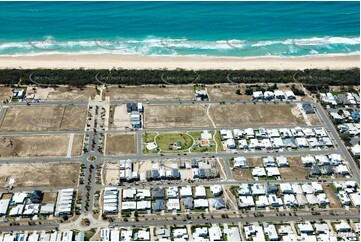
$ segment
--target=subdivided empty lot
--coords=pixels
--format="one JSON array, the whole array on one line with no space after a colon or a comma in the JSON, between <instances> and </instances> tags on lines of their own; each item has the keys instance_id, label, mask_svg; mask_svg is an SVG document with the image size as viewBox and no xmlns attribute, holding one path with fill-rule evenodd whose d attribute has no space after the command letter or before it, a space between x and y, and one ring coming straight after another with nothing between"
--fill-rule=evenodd
<instances>
[{"instance_id":1,"label":"subdivided empty lot","mask_svg":"<svg viewBox=\"0 0 361 242\"><path fill-rule=\"evenodd\" d=\"M12 107L8 108L7 112L1 127L1 131L49 131L72 130L84 130L87 108L86 106L67 106L59 105L57 106L26 106Z\"/></svg>"},{"instance_id":2,"label":"subdivided empty lot","mask_svg":"<svg viewBox=\"0 0 361 242\"><path fill-rule=\"evenodd\" d=\"M136 139L136 134L132 133L128 133L130 134L108 134L107 136L105 153L107 154L105 155L117 155L130 154L134 154L137 152Z\"/></svg>"},{"instance_id":3,"label":"subdivided empty lot","mask_svg":"<svg viewBox=\"0 0 361 242\"><path fill-rule=\"evenodd\" d=\"M300 157L287 157L289 165L289 167L283 167L279 168L280 173L282 178L283 179L287 180L288 179L305 179L308 174L308 169L302 164L301 159Z\"/></svg>"},{"instance_id":4,"label":"subdivided empty lot","mask_svg":"<svg viewBox=\"0 0 361 242\"><path fill-rule=\"evenodd\" d=\"M0 186L3 187L6 185L9 178L15 179L15 187L38 187L47 186L51 187L53 186L57 187L64 186L74 186L78 185L78 180L80 172L80 163L43 163L38 162L34 163L14 164L0 164Z\"/></svg>"},{"instance_id":5,"label":"subdivided empty lot","mask_svg":"<svg viewBox=\"0 0 361 242\"><path fill-rule=\"evenodd\" d=\"M124 104L120 104L122 105L111 106L110 111L109 125L109 129L113 129L111 130L117 129L117 130L121 129L125 129L125 128L130 126L130 115L127 111L126 105Z\"/></svg>"},{"instance_id":6,"label":"subdivided empty lot","mask_svg":"<svg viewBox=\"0 0 361 242\"><path fill-rule=\"evenodd\" d=\"M235 180L253 180L252 172L253 171L249 168L245 169L236 169L232 170L232 175Z\"/></svg>"},{"instance_id":7,"label":"subdivided empty lot","mask_svg":"<svg viewBox=\"0 0 361 242\"><path fill-rule=\"evenodd\" d=\"M83 100L85 101L89 99L89 97L94 98L96 94L96 90L95 87L74 88L64 87L60 87L56 88L37 88L35 91L35 97L39 98L42 100ZM34 92L33 90L30 92Z\"/></svg>"},{"instance_id":8,"label":"subdivided empty lot","mask_svg":"<svg viewBox=\"0 0 361 242\"><path fill-rule=\"evenodd\" d=\"M22 157L49 156L55 157L58 156L66 156L70 139L70 135L67 134L63 135L44 135L22 136L0 136L0 157L11 157L15 156ZM77 156L81 155L82 149L83 135L75 135L73 141L71 155Z\"/></svg>"},{"instance_id":9,"label":"subdivided empty lot","mask_svg":"<svg viewBox=\"0 0 361 242\"><path fill-rule=\"evenodd\" d=\"M245 87L238 87L235 85L221 85L217 86L207 86L207 92L210 99L211 100L217 100L221 101L228 100L252 100L252 96L246 95L244 94L245 90ZM240 89L242 95L237 95L236 92L237 89Z\"/></svg>"},{"instance_id":10,"label":"subdivided empty lot","mask_svg":"<svg viewBox=\"0 0 361 242\"><path fill-rule=\"evenodd\" d=\"M211 122L207 116L207 105L191 104L177 104L175 105L145 105L144 110L144 128L166 128L189 127L212 127Z\"/></svg>"},{"instance_id":11,"label":"subdivided empty lot","mask_svg":"<svg viewBox=\"0 0 361 242\"><path fill-rule=\"evenodd\" d=\"M139 86L137 87L123 87L125 88L112 87L108 88L108 91L105 91L105 96L110 96L110 99L117 100L179 100L177 99L184 100L195 100L195 94L194 90L192 86L165 87L165 88L157 86Z\"/></svg>"},{"instance_id":12,"label":"subdivided empty lot","mask_svg":"<svg viewBox=\"0 0 361 242\"><path fill-rule=\"evenodd\" d=\"M107 162L103 167L102 180L104 185L108 185L117 184L119 183L119 176L120 166L119 162Z\"/></svg>"},{"instance_id":13,"label":"subdivided empty lot","mask_svg":"<svg viewBox=\"0 0 361 242\"><path fill-rule=\"evenodd\" d=\"M10 100L12 96L12 89L11 87L7 87L1 86L0 89L0 100L1 102L6 100Z\"/></svg>"},{"instance_id":14,"label":"subdivided empty lot","mask_svg":"<svg viewBox=\"0 0 361 242\"><path fill-rule=\"evenodd\" d=\"M280 104L232 104L226 105L216 104L212 104L210 108L210 114L217 127L255 126L260 125L306 125L302 115L297 116L296 112L298 107L294 105Z\"/></svg>"}]
</instances>

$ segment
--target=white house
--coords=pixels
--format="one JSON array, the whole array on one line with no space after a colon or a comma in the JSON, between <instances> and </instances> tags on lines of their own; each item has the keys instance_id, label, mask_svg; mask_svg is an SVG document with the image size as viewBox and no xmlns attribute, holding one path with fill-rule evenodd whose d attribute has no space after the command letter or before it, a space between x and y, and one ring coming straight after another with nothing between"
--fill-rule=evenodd
<instances>
[{"instance_id":1,"label":"white house","mask_svg":"<svg viewBox=\"0 0 361 242\"><path fill-rule=\"evenodd\" d=\"M285 205L289 207L292 206L298 206L298 203L296 197L295 198L294 194L285 194L283 195L284 203Z\"/></svg>"},{"instance_id":2,"label":"white house","mask_svg":"<svg viewBox=\"0 0 361 242\"><path fill-rule=\"evenodd\" d=\"M205 187L201 185L202 186L196 186L195 189L195 196L198 198L202 198L207 197L206 192L206 191Z\"/></svg>"},{"instance_id":3,"label":"white house","mask_svg":"<svg viewBox=\"0 0 361 242\"><path fill-rule=\"evenodd\" d=\"M238 194L241 196L246 196L251 195L251 190L250 192L249 186L248 184L242 183L243 184L239 185Z\"/></svg>"},{"instance_id":4,"label":"white house","mask_svg":"<svg viewBox=\"0 0 361 242\"><path fill-rule=\"evenodd\" d=\"M254 207L255 206L254 201L252 196L240 196L238 200L239 207L242 208Z\"/></svg>"},{"instance_id":5,"label":"white house","mask_svg":"<svg viewBox=\"0 0 361 242\"><path fill-rule=\"evenodd\" d=\"M181 187L180 192L180 196L183 197L192 197L193 193L192 192L192 187L190 186L184 186L186 187Z\"/></svg>"},{"instance_id":6,"label":"white house","mask_svg":"<svg viewBox=\"0 0 361 242\"><path fill-rule=\"evenodd\" d=\"M250 167L248 165L248 163L245 157L241 156L242 157L235 157L234 159L234 163L233 167L236 168L246 168Z\"/></svg>"},{"instance_id":7,"label":"white house","mask_svg":"<svg viewBox=\"0 0 361 242\"><path fill-rule=\"evenodd\" d=\"M226 142L227 148L230 149L236 149L236 147L235 140L233 139L227 139Z\"/></svg>"},{"instance_id":8,"label":"white house","mask_svg":"<svg viewBox=\"0 0 361 242\"><path fill-rule=\"evenodd\" d=\"M283 91L279 90L275 90L274 92L276 100L277 99L278 99L282 100L286 98L285 93Z\"/></svg>"},{"instance_id":9,"label":"white house","mask_svg":"<svg viewBox=\"0 0 361 242\"><path fill-rule=\"evenodd\" d=\"M276 165L275 160L273 156L266 156L268 157L263 157L263 165L266 167L275 167Z\"/></svg>"},{"instance_id":10,"label":"white house","mask_svg":"<svg viewBox=\"0 0 361 242\"><path fill-rule=\"evenodd\" d=\"M259 184L256 183L256 184L251 185L252 194L255 195L264 195L265 193L265 189L263 185Z\"/></svg>"},{"instance_id":11,"label":"white house","mask_svg":"<svg viewBox=\"0 0 361 242\"><path fill-rule=\"evenodd\" d=\"M227 130L224 129L220 130L221 135L222 139L222 140L233 139L233 135L231 130Z\"/></svg>"},{"instance_id":12,"label":"white house","mask_svg":"<svg viewBox=\"0 0 361 242\"><path fill-rule=\"evenodd\" d=\"M176 210L180 210L180 204L179 199L174 199L175 198L171 199L168 199L167 205L167 209L172 211L173 209L173 211Z\"/></svg>"},{"instance_id":13,"label":"white house","mask_svg":"<svg viewBox=\"0 0 361 242\"><path fill-rule=\"evenodd\" d=\"M290 183L281 183L280 185L280 189L283 194L293 194L294 192Z\"/></svg>"},{"instance_id":14,"label":"white house","mask_svg":"<svg viewBox=\"0 0 361 242\"><path fill-rule=\"evenodd\" d=\"M272 224L268 224L264 229L264 230L268 237L270 241L278 241L279 239L278 233L277 233L275 225Z\"/></svg>"},{"instance_id":15,"label":"white house","mask_svg":"<svg viewBox=\"0 0 361 242\"><path fill-rule=\"evenodd\" d=\"M254 92L253 93L253 99L258 99L256 100L263 99L264 96L262 91L256 91Z\"/></svg>"},{"instance_id":16,"label":"white house","mask_svg":"<svg viewBox=\"0 0 361 242\"><path fill-rule=\"evenodd\" d=\"M255 177L264 177L266 176L266 172L264 168L262 167L256 167L252 169L252 175Z\"/></svg>"},{"instance_id":17,"label":"white house","mask_svg":"<svg viewBox=\"0 0 361 242\"><path fill-rule=\"evenodd\" d=\"M289 164L287 158L288 157L282 156L278 156L277 158L276 156L276 161L279 167L285 167L289 166Z\"/></svg>"},{"instance_id":18,"label":"white house","mask_svg":"<svg viewBox=\"0 0 361 242\"><path fill-rule=\"evenodd\" d=\"M293 91L289 90L285 92L286 96L288 100L295 100L296 98L296 96Z\"/></svg>"}]
</instances>

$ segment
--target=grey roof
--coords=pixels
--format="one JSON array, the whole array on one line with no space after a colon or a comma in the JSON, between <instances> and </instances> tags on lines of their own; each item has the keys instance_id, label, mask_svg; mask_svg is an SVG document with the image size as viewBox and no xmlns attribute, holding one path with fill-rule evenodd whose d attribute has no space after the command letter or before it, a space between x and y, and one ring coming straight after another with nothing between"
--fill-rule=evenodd
<instances>
[{"instance_id":1,"label":"grey roof","mask_svg":"<svg viewBox=\"0 0 361 242\"><path fill-rule=\"evenodd\" d=\"M153 207L153 210L157 212L164 210L165 210L166 207L165 202L164 200L158 199L154 201L156 202L155 203Z\"/></svg>"},{"instance_id":2,"label":"grey roof","mask_svg":"<svg viewBox=\"0 0 361 242\"><path fill-rule=\"evenodd\" d=\"M43 199L43 192L39 190L34 190L32 193L28 194L28 198L34 203L41 203Z\"/></svg>"},{"instance_id":3,"label":"grey roof","mask_svg":"<svg viewBox=\"0 0 361 242\"><path fill-rule=\"evenodd\" d=\"M305 103L304 104L303 102L302 107L306 113L313 113L314 111L314 109L312 105L308 102Z\"/></svg>"},{"instance_id":4,"label":"grey roof","mask_svg":"<svg viewBox=\"0 0 361 242\"><path fill-rule=\"evenodd\" d=\"M170 238L170 229L166 228L159 228L157 229L156 229L155 233L159 240L159 238L164 238L166 238L164 239Z\"/></svg>"},{"instance_id":5,"label":"grey roof","mask_svg":"<svg viewBox=\"0 0 361 242\"><path fill-rule=\"evenodd\" d=\"M268 183L266 187L267 193L273 193L278 191L278 188L276 184L270 184Z\"/></svg>"},{"instance_id":6,"label":"grey roof","mask_svg":"<svg viewBox=\"0 0 361 242\"><path fill-rule=\"evenodd\" d=\"M157 188L159 187L152 189L152 195L153 199L162 198L166 197L165 196L165 192L163 188Z\"/></svg>"},{"instance_id":7,"label":"grey roof","mask_svg":"<svg viewBox=\"0 0 361 242\"><path fill-rule=\"evenodd\" d=\"M172 169L172 177L177 178L181 177L180 176L179 170L177 169Z\"/></svg>"},{"instance_id":8,"label":"grey roof","mask_svg":"<svg viewBox=\"0 0 361 242\"><path fill-rule=\"evenodd\" d=\"M289 147L297 147L296 140L293 138L285 138L287 139L283 139L284 146Z\"/></svg>"},{"instance_id":9,"label":"grey roof","mask_svg":"<svg viewBox=\"0 0 361 242\"><path fill-rule=\"evenodd\" d=\"M185 209L194 209L194 199L191 197L185 197L187 198L183 198L182 201L184 205Z\"/></svg>"},{"instance_id":10,"label":"grey roof","mask_svg":"<svg viewBox=\"0 0 361 242\"><path fill-rule=\"evenodd\" d=\"M154 169L152 171L151 169L151 174L152 178L158 178L159 176L159 171Z\"/></svg>"},{"instance_id":11,"label":"grey roof","mask_svg":"<svg viewBox=\"0 0 361 242\"><path fill-rule=\"evenodd\" d=\"M331 165L324 165L323 168L323 174L333 174L334 173L333 169Z\"/></svg>"},{"instance_id":12,"label":"grey roof","mask_svg":"<svg viewBox=\"0 0 361 242\"><path fill-rule=\"evenodd\" d=\"M223 198L213 198L211 199L210 200L210 201L212 205L212 207L213 207L218 210L219 209L225 208L226 206L225 207L225 202Z\"/></svg>"},{"instance_id":13,"label":"grey roof","mask_svg":"<svg viewBox=\"0 0 361 242\"><path fill-rule=\"evenodd\" d=\"M321 171L317 164L313 164L310 170L310 174L313 175L320 175L321 173Z\"/></svg>"}]
</instances>

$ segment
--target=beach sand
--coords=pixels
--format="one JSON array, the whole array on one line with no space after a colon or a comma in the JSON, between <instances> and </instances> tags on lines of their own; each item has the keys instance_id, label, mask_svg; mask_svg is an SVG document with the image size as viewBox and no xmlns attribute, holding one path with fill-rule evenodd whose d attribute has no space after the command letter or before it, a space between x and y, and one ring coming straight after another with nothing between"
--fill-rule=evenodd
<instances>
[{"instance_id":1,"label":"beach sand","mask_svg":"<svg viewBox=\"0 0 361 242\"><path fill-rule=\"evenodd\" d=\"M267 57L253 58L201 57L164 57L136 56L109 54L94 54L92 55L49 55L27 56L18 56L14 57L4 56L0 56L0 69L11 68L34 69L39 68L62 69L76 69L80 68L89 69L109 69L113 68L134 69L175 69L177 68L199 70L210 69L274 69L278 70L287 69L293 70L298 69L309 69L313 68L324 69L344 69L360 67L360 55L328 57L306 57L284 58Z\"/></svg>"}]
</instances>

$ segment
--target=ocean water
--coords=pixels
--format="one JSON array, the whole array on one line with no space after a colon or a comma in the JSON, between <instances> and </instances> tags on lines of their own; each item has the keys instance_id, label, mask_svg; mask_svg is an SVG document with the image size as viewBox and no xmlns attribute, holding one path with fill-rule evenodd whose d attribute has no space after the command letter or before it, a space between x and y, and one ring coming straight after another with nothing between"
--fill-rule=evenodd
<instances>
[{"instance_id":1,"label":"ocean water","mask_svg":"<svg viewBox=\"0 0 361 242\"><path fill-rule=\"evenodd\" d=\"M285 56L290 57L315 55L343 55L360 54L360 2L354 2L0 2L0 55L84 54L100 53L156 56L160 55L169 56L175 55L204 56L253 57L264 56Z\"/></svg>"}]
</instances>

